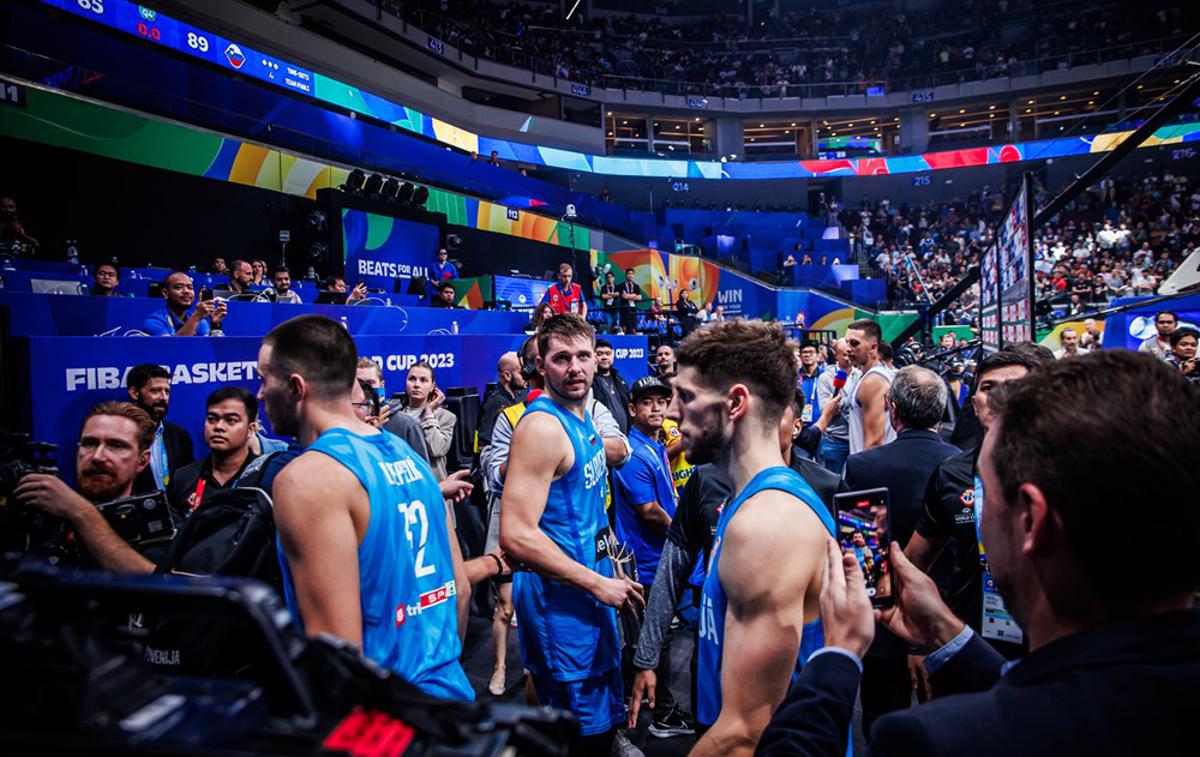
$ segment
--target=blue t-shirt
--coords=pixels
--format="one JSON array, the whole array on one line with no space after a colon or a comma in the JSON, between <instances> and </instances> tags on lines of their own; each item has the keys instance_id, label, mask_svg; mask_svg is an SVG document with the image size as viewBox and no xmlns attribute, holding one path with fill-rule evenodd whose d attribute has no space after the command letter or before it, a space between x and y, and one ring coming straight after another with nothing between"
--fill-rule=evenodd
<instances>
[{"instance_id":1,"label":"blue t-shirt","mask_svg":"<svg viewBox=\"0 0 1200 757\"><path fill-rule=\"evenodd\" d=\"M370 515L367 530L358 548L363 655L390 670L428 694L449 699L474 700L474 692L460 664L461 645L457 630L456 590L444 501L429 465L398 436L385 432L368 436L359 436L342 427L326 430L309 448L330 456L352 472L369 495ZM285 600L296 621L302 624L289 565L282 547L276 544L284 578Z\"/></svg>"},{"instance_id":2,"label":"blue t-shirt","mask_svg":"<svg viewBox=\"0 0 1200 757\"><path fill-rule=\"evenodd\" d=\"M518 617L519 639L524 665L533 675L562 682L576 681L602 676L620 665L620 649L615 608L604 605L582 589L526 571L514 573L514 601ZM605 551L608 522L605 511L607 468L602 440L592 422L590 412L582 420L543 394L528 405L522 419L539 412L551 415L562 425L572 446L575 460L570 470L551 484L539 528L567 557L606 577L614 576L612 564Z\"/></svg>"},{"instance_id":3,"label":"blue t-shirt","mask_svg":"<svg viewBox=\"0 0 1200 757\"><path fill-rule=\"evenodd\" d=\"M183 326L186 321L194 312L194 308L187 310L182 321L176 318L167 307L163 308L149 315L144 322L142 330L152 336L171 336L176 334ZM195 334L197 336L209 336L211 328L209 321L206 317L198 323Z\"/></svg>"},{"instance_id":4,"label":"blue t-shirt","mask_svg":"<svg viewBox=\"0 0 1200 757\"><path fill-rule=\"evenodd\" d=\"M721 676L724 627L728 599L720 580L719 561L725 531L742 504L756 494L765 490L781 490L796 498L799 506L807 505L819 518L831 536L835 534L835 526L829 510L808 483L790 467L778 466L760 471L738 495L721 512L701 596L697 681L697 721L705 725L713 725L722 707ZM804 625L793 680L808 657L825 644L821 623L818 619Z\"/></svg>"},{"instance_id":5,"label":"blue t-shirt","mask_svg":"<svg viewBox=\"0 0 1200 757\"><path fill-rule=\"evenodd\" d=\"M655 501L673 518L676 510L675 492L665 448L636 428L630 427L629 441L633 450L630 460L614 472L615 525L617 537L635 553L639 581L647 587L652 583L665 541L665 534L660 534L644 522L638 513L637 505Z\"/></svg>"}]
</instances>

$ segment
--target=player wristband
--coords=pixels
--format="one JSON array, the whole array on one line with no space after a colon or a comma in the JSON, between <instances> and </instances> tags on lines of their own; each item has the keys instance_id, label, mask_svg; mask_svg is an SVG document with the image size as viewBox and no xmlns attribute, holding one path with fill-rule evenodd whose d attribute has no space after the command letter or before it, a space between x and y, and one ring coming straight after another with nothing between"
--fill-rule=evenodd
<instances>
[{"instance_id":1,"label":"player wristband","mask_svg":"<svg viewBox=\"0 0 1200 757\"><path fill-rule=\"evenodd\" d=\"M496 575L498 576L503 575L504 571L503 563L497 555L488 552L487 556L492 558L496 562L498 571Z\"/></svg>"}]
</instances>

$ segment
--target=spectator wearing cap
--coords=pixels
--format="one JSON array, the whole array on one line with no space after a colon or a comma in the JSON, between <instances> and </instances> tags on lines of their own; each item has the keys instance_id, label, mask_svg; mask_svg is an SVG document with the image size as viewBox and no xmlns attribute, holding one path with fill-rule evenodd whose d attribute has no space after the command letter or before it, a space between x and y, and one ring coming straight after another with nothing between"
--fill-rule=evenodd
<instances>
[{"instance_id":1,"label":"spectator wearing cap","mask_svg":"<svg viewBox=\"0 0 1200 757\"><path fill-rule=\"evenodd\" d=\"M627 408L630 420L629 442L633 453L625 465L614 471L614 500L616 533L619 539L634 552L639 580L645 587L648 596L664 546L667 531L676 510L677 499L665 446L655 441L672 394L671 388L657 377L647 376L635 382L630 392L631 398ZM669 654L662 654L657 671L656 710L661 713L672 711L674 702L668 686L671 676Z\"/></svg>"},{"instance_id":2,"label":"spectator wearing cap","mask_svg":"<svg viewBox=\"0 0 1200 757\"><path fill-rule=\"evenodd\" d=\"M1139 346L1138 351L1149 353L1160 359L1167 360L1173 353L1170 343L1170 336L1178 326L1178 318L1175 312L1167 311L1160 311L1155 317L1156 335L1146 339Z\"/></svg>"}]
</instances>

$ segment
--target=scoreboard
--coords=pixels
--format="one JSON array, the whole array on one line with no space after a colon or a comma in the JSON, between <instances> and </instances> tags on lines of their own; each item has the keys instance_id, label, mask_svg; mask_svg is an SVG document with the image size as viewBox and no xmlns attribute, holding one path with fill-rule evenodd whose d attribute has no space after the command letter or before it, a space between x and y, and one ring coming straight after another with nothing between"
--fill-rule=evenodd
<instances>
[{"instance_id":1,"label":"scoreboard","mask_svg":"<svg viewBox=\"0 0 1200 757\"><path fill-rule=\"evenodd\" d=\"M1018 191L1005 210L992 245L984 254L980 268L980 316L982 345L986 354L995 352L1005 345L1034 339L1034 286L1030 216L1032 205L1030 174L1024 174Z\"/></svg>"},{"instance_id":2,"label":"scoreboard","mask_svg":"<svg viewBox=\"0 0 1200 757\"><path fill-rule=\"evenodd\" d=\"M41 0L42 3L105 25L122 32L134 35L188 55L309 96L313 95L314 75L311 71L182 22L151 9L125 0Z\"/></svg>"}]
</instances>

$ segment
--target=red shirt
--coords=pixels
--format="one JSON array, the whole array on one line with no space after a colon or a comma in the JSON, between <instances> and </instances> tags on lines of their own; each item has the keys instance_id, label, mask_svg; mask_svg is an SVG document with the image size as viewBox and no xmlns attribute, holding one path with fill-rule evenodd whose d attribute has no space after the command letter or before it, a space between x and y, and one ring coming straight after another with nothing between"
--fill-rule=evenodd
<instances>
[{"instance_id":1,"label":"red shirt","mask_svg":"<svg viewBox=\"0 0 1200 757\"><path fill-rule=\"evenodd\" d=\"M546 292L542 301L549 303L555 314L571 313L582 314L583 298L581 286L573 282L565 293L559 284L555 282Z\"/></svg>"}]
</instances>

